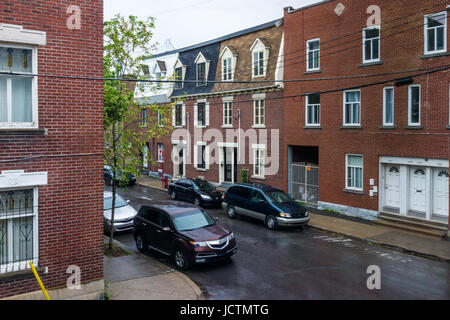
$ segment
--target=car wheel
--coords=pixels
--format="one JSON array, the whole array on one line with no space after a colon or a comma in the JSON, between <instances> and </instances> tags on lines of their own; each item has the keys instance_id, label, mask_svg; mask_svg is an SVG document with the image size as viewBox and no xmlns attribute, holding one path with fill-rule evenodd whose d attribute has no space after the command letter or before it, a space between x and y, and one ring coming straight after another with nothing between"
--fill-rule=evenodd
<instances>
[{"instance_id":1,"label":"car wheel","mask_svg":"<svg viewBox=\"0 0 450 320\"><path fill-rule=\"evenodd\" d=\"M142 235L141 234L137 234L135 238L136 244L136 246L139 252L144 253L148 250L148 247Z\"/></svg>"},{"instance_id":2,"label":"car wheel","mask_svg":"<svg viewBox=\"0 0 450 320\"><path fill-rule=\"evenodd\" d=\"M229 218L234 219L237 217L237 214L235 209L234 206L230 205L228 206L226 211Z\"/></svg>"},{"instance_id":3,"label":"car wheel","mask_svg":"<svg viewBox=\"0 0 450 320\"><path fill-rule=\"evenodd\" d=\"M200 208L201 204L200 200L197 196L194 200L194 204L195 206L199 206Z\"/></svg>"},{"instance_id":4,"label":"car wheel","mask_svg":"<svg viewBox=\"0 0 450 320\"><path fill-rule=\"evenodd\" d=\"M185 270L189 268L190 266L190 264L188 260L184 250L181 248L177 248L174 253L174 260L175 264L178 269Z\"/></svg>"},{"instance_id":5,"label":"car wheel","mask_svg":"<svg viewBox=\"0 0 450 320\"><path fill-rule=\"evenodd\" d=\"M171 199L174 200L176 200L176 192L174 191L172 191L171 195Z\"/></svg>"},{"instance_id":6,"label":"car wheel","mask_svg":"<svg viewBox=\"0 0 450 320\"><path fill-rule=\"evenodd\" d=\"M265 223L268 229L269 228L270 230L274 230L278 229L278 222L275 216L271 215L268 215L265 220Z\"/></svg>"}]
</instances>

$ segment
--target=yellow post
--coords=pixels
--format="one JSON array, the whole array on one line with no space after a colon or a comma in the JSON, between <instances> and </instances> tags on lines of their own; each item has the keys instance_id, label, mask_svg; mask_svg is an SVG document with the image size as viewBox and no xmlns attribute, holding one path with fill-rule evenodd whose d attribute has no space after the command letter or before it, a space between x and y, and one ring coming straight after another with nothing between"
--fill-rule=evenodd
<instances>
[{"instance_id":1,"label":"yellow post","mask_svg":"<svg viewBox=\"0 0 450 320\"><path fill-rule=\"evenodd\" d=\"M51 300L40 278L31 260L29 263L36 278L44 295L46 299L47 300Z\"/></svg>"}]
</instances>

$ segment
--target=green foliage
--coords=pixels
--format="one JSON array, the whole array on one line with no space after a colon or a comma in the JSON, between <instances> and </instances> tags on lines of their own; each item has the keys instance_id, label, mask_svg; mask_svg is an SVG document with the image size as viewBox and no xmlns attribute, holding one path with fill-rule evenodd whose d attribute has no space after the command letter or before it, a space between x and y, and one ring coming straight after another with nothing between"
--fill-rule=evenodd
<instances>
[{"instance_id":1,"label":"green foliage","mask_svg":"<svg viewBox=\"0 0 450 320\"><path fill-rule=\"evenodd\" d=\"M341 214L341 212L333 209L328 208L324 208L323 211L324 211L336 214Z\"/></svg>"},{"instance_id":2,"label":"green foliage","mask_svg":"<svg viewBox=\"0 0 450 320\"><path fill-rule=\"evenodd\" d=\"M120 179L116 175L116 180L126 180L127 172L139 177L142 161L142 153L147 142L154 138L168 135L171 129L171 120L172 108L171 104L165 106L151 105L145 106L147 110L147 125L142 126L141 111L143 107L137 105L134 100L134 89L135 81L114 81L105 81L104 88L104 101L105 163L110 166L116 174L121 173ZM104 49L104 73L106 78L137 80L146 80L141 67L144 60L150 56L150 52L153 47L150 43L153 35L154 23L154 17L141 21L136 16L123 17L117 14L113 19L104 23L105 44ZM158 124L158 111L163 118L162 123ZM154 162L152 155L148 153L147 157L150 162ZM151 90L155 90L155 85L147 83Z\"/></svg>"},{"instance_id":3,"label":"green foliage","mask_svg":"<svg viewBox=\"0 0 450 320\"><path fill-rule=\"evenodd\" d=\"M249 170L244 168L245 169L241 169L241 179L242 183L248 183L248 176Z\"/></svg>"}]
</instances>

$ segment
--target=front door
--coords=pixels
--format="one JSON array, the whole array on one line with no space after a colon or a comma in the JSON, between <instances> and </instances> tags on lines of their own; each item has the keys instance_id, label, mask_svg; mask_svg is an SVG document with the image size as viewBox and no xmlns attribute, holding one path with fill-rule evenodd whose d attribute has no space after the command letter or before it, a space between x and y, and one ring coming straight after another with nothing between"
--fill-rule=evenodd
<instances>
[{"instance_id":1,"label":"front door","mask_svg":"<svg viewBox=\"0 0 450 320\"><path fill-rule=\"evenodd\" d=\"M386 169L385 193L386 202L386 206L394 208L400 208L400 171L398 166L387 166Z\"/></svg>"},{"instance_id":2,"label":"front door","mask_svg":"<svg viewBox=\"0 0 450 320\"><path fill-rule=\"evenodd\" d=\"M234 153L232 148L229 148L225 147L224 150L224 181L232 183L233 181L233 159L234 161L233 153Z\"/></svg>"},{"instance_id":3,"label":"front door","mask_svg":"<svg viewBox=\"0 0 450 320\"><path fill-rule=\"evenodd\" d=\"M421 168L413 167L410 170L410 209L414 211L426 212L426 192L427 194L426 185L426 174L425 169Z\"/></svg>"},{"instance_id":4,"label":"front door","mask_svg":"<svg viewBox=\"0 0 450 320\"><path fill-rule=\"evenodd\" d=\"M434 207L433 213L438 215L447 216L449 215L449 197L448 199L449 193L449 174L448 169L434 169L434 175L433 200L433 209Z\"/></svg>"},{"instance_id":5,"label":"front door","mask_svg":"<svg viewBox=\"0 0 450 320\"><path fill-rule=\"evenodd\" d=\"M180 177L183 177L184 175L184 155L183 148L181 148L179 149L178 160L178 173Z\"/></svg>"}]
</instances>

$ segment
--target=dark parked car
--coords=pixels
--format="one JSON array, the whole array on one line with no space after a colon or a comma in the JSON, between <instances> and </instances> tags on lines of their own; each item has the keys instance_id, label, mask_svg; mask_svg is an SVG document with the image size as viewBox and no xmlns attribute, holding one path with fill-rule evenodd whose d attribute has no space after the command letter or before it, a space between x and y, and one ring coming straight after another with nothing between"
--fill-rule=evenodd
<instances>
[{"instance_id":1,"label":"dark parked car","mask_svg":"<svg viewBox=\"0 0 450 320\"><path fill-rule=\"evenodd\" d=\"M211 183L205 180L199 179L181 179L169 185L168 192L172 200L180 200L189 202L193 203L198 206L205 207L220 207L222 199L222 193L216 190L216 187Z\"/></svg>"},{"instance_id":2,"label":"dark parked car","mask_svg":"<svg viewBox=\"0 0 450 320\"><path fill-rule=\"evenodd\" d=\"M135 176L130 173L126 173L124 174L119 170L117 173L117 178L116 176L117 182L115 183L121 186L129 185L133 185L137 182ZM109 166L104 166L104 180L106 185L112 186L113 182L113 172Z\"/></svg>"},{"instance_id":3,"label":"dark parked car","mask_svg":"<svg viewBox=\"0 0 450 320\"><path fill-rule=\"evenodd\" d=\"M299 204L283 191L264 184L235 184L228 188L224 196L222 207L225 208L228 216L233 219L239 214L251 217L265 222L266 226L270 229L276 229L280 226L301 226L307 224L311 218L305 208Z\"/></svg>"},{"instance_id":4,"label":"dark parked car","mask_svg":"<svg viewBox=\"0 0 450 320\"><path fill-rule=\"evenodd\" d=\"M181 269L186 269L195 263L205 263L213 261L217 261L229 258L237 252L237 246L236 241L232 232L217 224L216 219L214 219L203 210L193 205L175 201L161 201L149 206L142 206L135 217L133 227L133 233L138 251L143 252L152 249L172 257L177 267Z\"/></svg>"}]
</instances>

